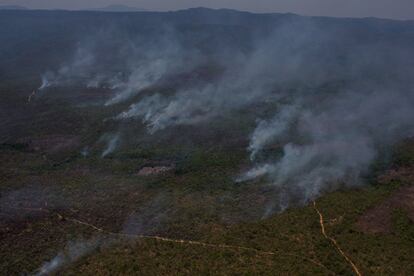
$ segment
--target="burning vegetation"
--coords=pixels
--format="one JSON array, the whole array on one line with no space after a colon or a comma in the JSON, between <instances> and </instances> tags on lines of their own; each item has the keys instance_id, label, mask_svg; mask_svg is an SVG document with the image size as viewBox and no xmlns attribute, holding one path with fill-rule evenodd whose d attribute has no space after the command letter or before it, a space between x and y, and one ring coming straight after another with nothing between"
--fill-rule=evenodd
<instances>
[{"instance_id":1,"label":"burning vegetation","mask_svg":"<svg viewBox=\"0 0 414 276\"><path fill-rule=\"evenodd\" d=\"M0 47L0 90L4 99L0 104L0 274L14 275L29 274L212 274L413 274L414 268L410 256L414 255L413 179L414 93L413 76L414 23L390 20L317 18L283 14L260 15L226 10L195 9L170 13L104 14L97 12L31 11L20 12L0 11L0 22L7 23ZM28 50L19 40L26 35L31 46ZM31 38L28 31L43 39Z\"/></svg>"}]
</instances>

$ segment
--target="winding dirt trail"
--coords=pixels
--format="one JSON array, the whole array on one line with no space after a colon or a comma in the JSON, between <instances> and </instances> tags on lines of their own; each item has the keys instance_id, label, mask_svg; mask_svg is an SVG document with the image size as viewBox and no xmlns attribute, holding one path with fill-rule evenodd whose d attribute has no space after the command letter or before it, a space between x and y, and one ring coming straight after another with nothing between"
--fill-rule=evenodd
<instances>
[{"instance_id":1,"label":"winding dirt trail","mask_svg":"<svg viewBox=\"0 0 414 276\"><path fill-rule=\"evenodd\" d=\"M334 275L336 274L321 263L317 261L307 257L299 255L288 253L280 253L269 251L260 250L255 248L223 244L214 244L191 240L175 239L158 236L140 235L110 232L91 224L75 219L66 218L66 219L75 223L90 227L91 228L102 233L115 236L121 236L125 237L155 240L157 241L175 243L193 245L205 247L215 248L222 249L227 249L241 251L249 251L254 252L261 255L280 255L290 256L302 259L322 268Z\"/></svg>"},{"instance_id":2,"label":"winding dirt trail","mask_svg":"<svg viewBox=\"0 0 414 276\"><path fill-rule=\"evenodd\" d=\"M316 203L317 202L313 201L313 205L315 210L319 216L319 221L321 229L321 232L324 237L331 242L336 249L343 257L349 264L352 268L356 275L361 276L363 275L355 264L340 247L336 240L333 238L327 235L325 228L323 215L317 207Z\"/></svg>"},{"instance_id":3,"label":"winding dirt trail","mask_svg":"<svg viewBox=\"0 0 414 276\"><path fill-rule=\"evenodd\" d=\"M261 255L276 256L280 255L289 256L304 260L317 266L322 268L328 272L332 275L337 274L325 266L325 265L318 261L308 257L301 255L283 252L275 252L262 250L254 248L234 245L222 244L216 244L197 241L192 240L174 239L165 237L148 235L138 235L122 233L111 232L92 224L73 218L67 217L57 212L53 211L43 208L20 208L26 210L51 214L57 215L60 220L64 220L93 229L95 231L104 234L112 236L132 238L154 240L162 242L167 242L172 243L183 244L221 249L225 249L239 251L249 251ZM20 209L19 207L14 209Z\"/></svg>"}]
</instances>

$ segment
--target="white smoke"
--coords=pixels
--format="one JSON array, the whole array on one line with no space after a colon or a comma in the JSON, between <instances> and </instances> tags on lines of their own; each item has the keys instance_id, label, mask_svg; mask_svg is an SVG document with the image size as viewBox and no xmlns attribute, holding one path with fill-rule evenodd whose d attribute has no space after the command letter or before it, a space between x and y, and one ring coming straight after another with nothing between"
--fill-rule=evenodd
<instances>
[{"instance_id":1,"label":"white smoke","mask_svg":"<svg viewBox=\"0 0 414 276\"><path fill-rule=\"evenodd\" d=\"M116 92L106 105L129 101L131 105L114 117L118 120L141 120L151 133L179 125L193 125L222 116L234 116L235 112L250 110L265 105L273 110L261 115L248 147L253 168L238 180L248 180L261 177L281 189L280 206L288 206L291 201L305 202L339 186L359 186L362 176L368 172L370 164L377 156L380 148L388 147L397 140L413 135L414 102L412 67L407 61L412 55L412 51L403 43L397 45L379 40L360 43L350 32L337 33L334 28L323 28L312 23L310 19L302 19L297 22L290 21L274 27L274 33L253 39L249 52L238 49L217 49L213 56L202 53L179 40L180 34L171 31L147 42L143 38L126 45L128 61L124 73L113 75L104 74L94 79L89 85L98 86L106 82ZM190 85L170 85L167 80L183 72L190 73L205 63L216 64L221 76L208 81L195 82ZM59 71L70 77L73 71L80 71L94 63L83 51L78 51L83 57L68 68ZM267 147L278 145L282 155L263 159L258 157L266 152ZM119 135L106 139L109 143L101 156L105 156L114 150L119 142ZM169 89L159 90L164 81Z\"/></svg>"},{"instance_id":2,"label":"white smoke","mask_svg":"<svg viewBox=\"0 0 414 276\"><path fill-rule=\"evenodd\" d=\"M251 153L250 158L254 160L258 152L264 147L277 139L282 135L286 133L296 117L300 114L300 110L298 106L281 106L281 112L279 113L270 120L263 120L259 121L258 125L251 137L251 141L248 149Z\"/></svg>"},{"instance_id":3,"label":"white smoke","mask_svg":"<svg viewBox=\"0 0 414 276\"><path fill-rule=\"evenodd\" d=\"M145 97L121 114L118 118L142 118L151 133L176 125L189 125L213 118L219 115L243 109L252 104L275 101L283 97L292 84L296 87L304 85L311 86L320 85L325 82L330 76L328 64L326 69L316 68L309 68L308 63L314 61L314 56L320 55L318 47L308 47L309 40L316 31L311 28L305 28L312 30L304 31L298 26L287 26L283 26L276 30L274 34L262 40L255 42L255 47L253 51L247 54L236 51L231 55L220 58L219 63L224 69L223 75L217 80L194 87L180 89L173 95L150 95ZM323 62L315 60L317 67L326 66ZM320 34L317 34L319 39L323 39ZM298 51L303 48L308 50Z\"/></svg>"},{"instance_id":4,"label":"white smoke","mask_svg":"<svg viewBox=\"0 0 414 276\"><path fill-rule=\"evenodd\" d=\"M219 104L215 95L211 95L207 90L211 88L207 88L199 91L184 91L170 99L164 97L159 94L156 94L146 97L136 104L131 105L128 111L126 111L117 116L117 119L138 118L142 118L142 120L147 126L150 133L153 133L157 131L173 125L193 125L209 118L217 113L217 108L219 108ZM204 100L200 101L200 97L209 97ZM217 104L210 103L210 101L217 102Z\"/></svg>"},{"instance_id":5,"label":"white smoke","mask_svg":"<svg viewBox=\"0 0 414 276\"><path fill-rule=\"evenodd\" d=\"M81 241L72 242L68 243L65 249L57 254L54 258L49 261L44 263L36 272L34 275L38 276L42 276L49 275L56 272L63 267L72 263L76 261L85 256L97 248L101 243L97 240L90 240L86 241L80 240Z\"/></svg>"},{"instance_id":6,"label":"white smoke","mask_svg":"<svg viewBox=\"0 0 414 276\"><path fill-rule=\"evenodd\" d=\"M94 66L96 58L94 54L93 47L90 45L86 46L79 43L77 49L72 58L67 62L61 65L59 69L55 71L49 71L42 75L42 83L38 90L43 90L46 88L50 87L67 86L76 83L87 82L88 77L89 78Z\"/></svg>"},{"instance_id":7,"label":"white smoke","mask_svg":"<svg viewBox=\"0 0 414 276\"><path fill-rule=\"evenodd\" d=\"M372 92L347 92L343 94L336 94L324 102L320 102L319 105L309 104L306 108L302 109L295 124L295 136L304 138L300 143L288 140L283 147L283 156L277 161L263 165L260 169L254 168L244 175L244 181L261 176L266 176L269 181L286 193L285 197L289 198L292 194L304 203L318 196L323 192L333 190L340 186L353 186L361 184L361 178L368 170L370 165L377 156L380 148L387 146L401 139L414 135L414 109L414 95L402 92L377 90ZM263 148L265 143L260 144L254 141L276 139L282 135L289 137L289 130L281 126L280 120L284 120L286 124L292 123L292 118L287 117L283 114L292 114L292 107L287 107L279 113L278 119L266 124L260 123L253 135L251 145L259 145L254 147L250 146L251 153L258 154Z\"/></svg>"},{"instance_id":8,"label":"white smoke","mask_svg":"<svg viewBox=\"0 0 414 276\"><path fill-rule=\"evenodd\" d=\"M262 165L258 165L251 169L247 172L243 174L244 175L236 179L237 182L241 182L253 180L267 175L276 169L275 168L273 165L269 164L260 164Z\"/></svg>"},{"instance_id":9,"label":"white smoke","mask_svg":"<svg viewBox=\"0 0 414 276\"><path fill-rule=\"evenodd\" d=\"M184 50L174 42L170 41L164 45L158 46L152 49L140 50L140 56L135 63L131 65L132 69L125 82L114 83L111 88L117 91L116 95L105 103L106 105L110 105L119 103L139 94L143 90L161 81L162 79L170 74L177 74L185 70L191 70L198 65L195 57L193 57L191 63L186 62L186 56L182 54ZM190 52L186 54L190 57Z\"/></svg>"},{"instance_id":10,"label":"white smoke","mask_svg":"<svg viewBox=\"0 0 414 276\"><path fill-rule=\"evenodd\" d=\"M81 151L80 153L82 157L86 157L89 156L90 153L89 148L90 147L84 147Z\"/></svg>"},{"instance_id":11,"label":"white smoke","mask_svg":"<svg viewBox=\"0 0 414 276\"><path fill-rule=\"evenodd\" d=\"M408 78L404 61L400 55L388 56L396 65L394 73L404 85L400 85L390 78L384 79L390 69L384 64L372 63L372 59L378 60L373 53L381 54L385 46L381 44L373 44L368 47L347 47L327 52L324 47L333 47L332 41L337 41L335 34L326 32L306 23L305 25L285 25L276 30L273 35L257 43L255 49L249 54L226 59L224 75L218 80L208 84L178 90L174 95L153 94L142 98L118 116L118 120L134 118L141 119L151 133L176 125L192 125L262 103L273 104L277 112L272 118L258 121L257 127L252 134L248 149L252 162L268 145L279 144L283 156L274 156L272 161L260 162L237 180L244 181L263 177L280 189L279 206L284 208L294 201L304 203L326 191L330 191L342 186L354 186L359 184L378 154L379 149L389 146L396 141L414 134L414 108L412 85ZM375 84L384 81L384 87ZM341 58L350 62L340 63Z\"/></svg>"},{"instance_id":12,"label":"white smoke","mask_svg":"<svg viewBox=\"0 0 414 276\"><path fill-rule=\"evenodd\" d=\"M113 96L105 102L105 107L120 103L140 94L145 89L162 82L166 78L182 73L191 72L203 63L204 58L196 49L186 49L182 42L178 41L176 31L167 27L160 27L166 29L160 34L155 34L149 37L138 35L127 40L115 30L110 30L101 32L92 38L88 38L78 44L75 53L71 59L60 66L58 70L48 72L42 76L42 89L44 84L50 87L77 85L89 88L105 88L113 91ZM102 61L101 52L105 52L105 45L110 44L108 40L114 41L117 50L111 53L111 60ZM108 69L108 65L121 70L114 72Z\"/></svg>"},{"instance_id":13,"label":"white smoke","mask_svg":"<svg viewBox=\"0 0 414 276\"><path fill-rule=\"evenodd\" d=\"M51 84L48 79L47 75L46 74L42 76L41 79L41 85L38 89L39 91L40 89L40 91L45 89L50 86L51 86Z\"/></svg>"},{"instance_id":14,"label":"white smoke","mask_svg":"<svg viewBox=\"0 0 414 276\"><path fill-rule=\"evenodd\" d=\"M105 141L107 143L106 147L102 153L101 156L103 158L115 151L115 150L118 146L120 141L120 134L118 133L114 134L106 134L103 136L102 136L101 140Z\"/></svg>"}]
</instances>

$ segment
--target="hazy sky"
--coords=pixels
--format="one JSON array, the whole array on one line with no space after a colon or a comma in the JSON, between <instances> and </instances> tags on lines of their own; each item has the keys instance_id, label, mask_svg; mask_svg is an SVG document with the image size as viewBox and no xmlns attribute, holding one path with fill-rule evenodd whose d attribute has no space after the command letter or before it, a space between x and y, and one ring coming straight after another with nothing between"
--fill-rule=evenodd
<instances>
[{"instance_id":1,"label":"hazy sky","mask_svg":"<svg viewBox=\"0 0 414 276\"><path fill-rule=\"evenodd\" d=\"M354 17L362 17L371 16L387 18L406 19L414 19L414 0L0 0L0 4L15 5L23 5L30 8L36 8L81 9L102 7L113 4L122 4L150 10L171 10L182 9L201 6L215 8L229 8L257 12L290 12L307 15L347 16Z\"/></svg>"}]
</instances>

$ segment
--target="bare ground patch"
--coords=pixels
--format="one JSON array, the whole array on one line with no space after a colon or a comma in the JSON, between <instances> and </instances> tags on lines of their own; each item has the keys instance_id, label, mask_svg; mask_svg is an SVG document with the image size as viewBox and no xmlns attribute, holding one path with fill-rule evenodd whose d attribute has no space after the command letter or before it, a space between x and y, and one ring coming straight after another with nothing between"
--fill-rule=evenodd
<instances>
[{"instance_id":1,"label":"bare ground patch","mask_svg":"<svg viewBox=\"0 0 414 276\"><path fill-rule=\"evenodd\" d=\"M414 167L407 167L405 168L401 168L397 170L392 170L379 178L379 183L386 183L390 181L397 180L409 186L402 187L385 200L376 206L370 209L358 219L357 226L359 230L365 233L382 233L384 234L392 232L392 219L393 211L397 209L403 209L407 214L410 220L414 222Z\"/></svg>"},{"instance_id":2,"label":"bare ground patch","mask_svg":"<svg viewBox=\"0 0 414 276\"><path fill-rule=\"evenodd\" d=\"M174 171L175 167L174 165L146 165L148 166L144 166L138 171L138 175L140 176L144 176L159 175L168 173Z\"/></svg>"},{"instance_id":3,"label":"bare ground patch","mask_svg":"<svg viewBox=\"0 0 414 276\"><path fill-rule=\"evenodd\" d=\"M44 152L52 154L65 151L69 151L74 149L80 146L80 137L76 135L47 135L47 136L32 138L33 137L22 139L18 142L24 143L28 145L29 150Z\"/></svg>"}]
</instances>

